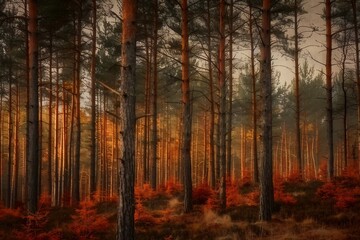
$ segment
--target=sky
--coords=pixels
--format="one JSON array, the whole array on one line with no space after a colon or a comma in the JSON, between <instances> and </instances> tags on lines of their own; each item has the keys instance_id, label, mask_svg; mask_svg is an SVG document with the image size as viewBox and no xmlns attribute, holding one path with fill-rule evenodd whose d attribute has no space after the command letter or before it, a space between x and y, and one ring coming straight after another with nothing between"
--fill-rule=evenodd
<instances>
[{"instance_id":1,"label":"sky","mask_svg":"<svg viewBox=\"0 0 360 240\"><path fill-rule=\"evenodd\" d=\"M308 1L304 6L307 13L301 16L300 26L314 26L318 27L318 31L311 34L304 34L307 35L300 43L300 48L302 48L302 52L300 54L300 67L306 59L310 65L310 66L314 66L315 70L319 72L324 71L324 66L320 63L325 63L325 29L325 20L321 18L322 10L323 12L324 5L322 1ZM280 71L281 74L280 79L282 83L286 83L289 85L293 79L294 71L294 61L290 58L282 56L278 52L273 52L274 67L276 71ZM298 31L300 32L308 29L303 27Z\"/></svg>"}]
</instances>

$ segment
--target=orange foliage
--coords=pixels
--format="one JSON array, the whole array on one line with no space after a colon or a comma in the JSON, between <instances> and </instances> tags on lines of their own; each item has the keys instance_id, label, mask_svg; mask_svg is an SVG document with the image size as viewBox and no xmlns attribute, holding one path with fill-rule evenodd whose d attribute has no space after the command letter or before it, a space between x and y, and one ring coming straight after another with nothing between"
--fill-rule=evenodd
<instances>
[{"instance_id":1,"label":"orange foliage","mask_svg":"<svg viewBox=\"0 0 360 240\"><path fill-rule=\"evenodd\" d=\"M35 240L42 239L59 239L61 238L56 238L54 234L54 237L52 238L47 237L53 234L51 234L43 231L45 227L48 222L48 216L49 212L48 201L46 197L45 197L40 201L39 202L39 207L38 211L34 214L28 213L30 214L25 217L26 219L26 224L24 225L22 230L18 231L18 230L14 231L14 235L19 239L30 239L28 240L37 239Z\"/></svg>"},{"instance_id":2,"label":"orange foliage","mask_svg":"<svg viewBox=\"0 0 360 240\"><path fill-rule=\"evenodd\" d=\"M140 201L137 201L135 210L134 219L136 224L143 225L151 226L157 223L157 222L156 218L153 217L148 210L144 207Z\"/></svg>"},{"instance_id":3,"label":"orange foliage","mask_svg":"<svg viewBox=\"0 0 360 240\"><path fill-rule=\"evenodd\" d=\"M324 185L317 190L317 196L324 200L329 200L333 202L336 208L341 209L347 208L353 205L360 200L359 198L360 194L360 183L357 179L350 177L344 176L346 177L336 177L333 181L325 183Z\"/></svg>"},{"instance_id":4,"label":"orange foliage","mask_svg":"<svg viewBox=\"0 0 360 240\"><path fill-rule=\"evenodd\" d=\"M170 180L165 184L166 185L161 187L162 191L163 191L167 194L173 196L178 194L182 192L183 189L181 184L178 183L174 180Z\"/></svg>"},{"instance_id":5,"label":"orange foliage","mask_svg":"<svg viewBox=\"0 0 360 240\"><path fill-rule=\"evenodd\" d=\"M230 207L239 205L241 202L241 196L239 192L239 184L233 181L229 181L228 179L226 189L227 206L229 206Z\"/></svg>"},{"instance_id":6,"label":"orange foliage","mask_svg":"<svg viewBox=\"0 0 360 240\"><path fill-rule=\"evenodd\" d=\"M344 177L348 177L355 180L360 180L360 176L359 169L356 165L354 166L349 166L343 170L342 175Z\"/></svg>"},{"instance_id":7,"label":"orange foliage","mask_svg":"<svg viewBox=\"0 0 360 240\"><path fill-rule=\"evenodd\" d=\"M80 208L76 210L76 215L72 216L73 222L69 225L69 229L76 235L76 239L102 239L98 234L104 233L110 228L110 224L108 220L105 216L97 214L95 207L95 203L90 201L85 201L80 204Z\"/></svg>"},{"instance_id":8,"label":"orange foliage","mask_svg":"<svg viewBox=\"0 0 360 240\"><path fill-rule=\"evenodd\" d=\"M250 185L252 182L251 174L249 170L248 169L244 169L243 174L241 181L241 186Z\"/></svg>"},{"instance_id":9,"label":"orange foliage","mask_svg":"<svg viewBox=\"0 0 360 240\"><path fill-rule=\"evenodd\" d=\"M318 175L319 179L325 181L327 178L327 162L328 161L324 160L320 162L320 165Z\"/></svg>"},{"instance_id":10,"label":"orange foliage","mask_svg":"<svg viewBox=\"0 0 360 240\"><path fill-rule=\"evenodd\" d=\"M194 188L193 191L192 195L193 203L202 205L206 204L208 200L212 195L213 191L210 186L206 183L202 183Z\"/></svg>"},{"instance_id":11,"label":"orange foliage","mask_svg":"<svg viewBox=\"0 0 360 240\"><path fill-rule=\"evenodd\" d=\"M257 206L259 204L259 200L260 194L259 190L255 190L255 191L249 193L244 196L244 205L253 206Z\"/></svg>"},{"instance_id":12,"label":"orange foliage","mask_svg":"<svg viewBox=\"0 0 360 240\"><path fill-rule=\"evenodd\" d=\"M138 186L135 187L135 199L138 200L148 200L153 199L156 194L155 190L154 192L153 190L149 184L145 184L140 187Z\"/></svg>"},{"instance_id":13,"label":"orange foliage","mask_svg":"<svg viewBox=\"0 0 360 240\"><path fill-rule=\"evenodd\" d=\"M220 206L219 193L218 191L213 190L211 195L208 199L204 207L206 209L210 209L214 210L219 209Z\"/></svg>"},{"instance_id":14,"label":"orange foliage","mask_svg":"<svg viewBox=\"0 0 360 240\"><path fill-rule=\"evenodd\" d=\"M45 193L42 193L40 197L38 203L38 209L48 209L50 208L52 203L51 202L51 196Z\"/></svg>"},{"instance_id":15,"label":"orange foliage","mask_svg":"<svg viewBox=\"0 0 360 240\"><path fill-rule=\"evenodd\" d=\"M0 221L2 222L9 219L10 218L20 218L22 217L21 213L19 209L2 208L0 208Z\"/></svg>"},{"instance_id":16,"label":"orange foliage","mask_svg":"<svg viewBox=\"0 0 360 240\"><path fill-rule=\"evenodd\" d=\"M275 201L280 202L284 204L294 204L296 203L296 199L291 195L284 192L284 183L283 179L279 178L274 178L274 199Z\"/></svg>"},{"instance_id":17,"label":"orange foliage","mask_svg":"<svg viewBox=\"0 0 360 240\"><path fill-rule=\"evenodd\" d=\"M303 180L301 176L298 171L294 171L292 172L291 172L289 176L286 179L287 182L292 183L299 183L303 182Z\"/></svg>"}]
</instances>

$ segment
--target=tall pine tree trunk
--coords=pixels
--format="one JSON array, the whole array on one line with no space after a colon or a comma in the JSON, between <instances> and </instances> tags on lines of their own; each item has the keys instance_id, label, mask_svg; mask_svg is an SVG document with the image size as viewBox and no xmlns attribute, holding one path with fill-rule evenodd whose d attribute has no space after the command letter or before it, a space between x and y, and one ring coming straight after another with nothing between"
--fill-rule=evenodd
<instances>
[{"instance_id":1,"label":"tall pine tree trunk","mask_svg":"<svg viewBox=\"0 0 360 240\"><path fill-rule=\"evenodd\" d=\"M92 0L92 37L91 60L91 124L91 128L90 139L91 143L90 156L90 196L93 200L94 195L96 192L96 152L97 148L96 141L96 86L95 81L96 81L95 77L96 71L96 54L97 20L97 9L96 0Z\"/></svg>"},{"instance_id":2,"label":"tall pine tree trunk","mask_svg":"<svg viewBox=\"0 0 360 240\"><path fill-rule=\"evenodd\" d=\"M185 192L184 199L184 212L187 213L192 211L192 183L191 160L191 134L192 122L191 103L190 96L189 61L189 44L188 21L188 5L187 0L181 0L181 11L182 47L182 53L181 57L182 67L182 108L183 106L182 115L182 144L181 148L182 152L182 162L184 169L184 188Z\"/></svg>"},{"instance_id":3,"label":"tall pine tree trunk","mask_svg":"<svg viewBox=\"0 0 360 240\"><path fill-rule=\"evenodd\" d=\"M37 0L28 0L29 18L28 28L29 40L29 101L28 134L27 169L27 208L30 213L35 213L37 209L38 197L38 168L39 136L39 112L38 81L38 60L37 17Z\"/></svg>"},{"instance_id":4,"label":"tall pine tree trunk","mask_svg":"<svg viewBox=\"0 0 360 240\"><path fill-rule=\"evenodd\" d=\"M357 15L358 12L357 7L357 0L353 0L351 1L352 7L352 15L354 27L354 31L355 59L355 78L357 86L357 139L358 143L357 150L359 168L360 166L360 71L359 40L359 33Z\"/></svg>"},{"instance_id":5,"label":"tall pine tree trunk","mask_svg":"<svg viewBox=\"0 0 360 240\"><path fill-rule=\"evenodd\" d=\"M75 152L73 165L72 178L72 202L75 206L79 204L80 200L80 165L81 133L81 111L80 96L81 74L81 50L82 28L82 4L80 0L79 4L76 22L76 30L75 51L76 49L75 58L75 90L74 94L75 102L75 123L76 127L75 144Z\"/></svg>"},{"instance_id":6,"label":"tall pine tree trunk","mask_svg":"<svg viewBox=\"0 0 360 240\"><path fill-rule=\"evenodd\" d=\"M151 181L151 186L153 190L156 190L157 182L157 165L158 135L157 123L158 113L158 108L157 103L158 93L157 95L158 87L158 81L157 58L158 26L158 0L154 0L154 10L153 43L153 101L152 132L152 149L153 153L152 157L152 169L151 174L152 172Z\"/></svg>"},{"instance_id":7,"label":"tall pine tree trunk","mask_svg":"<svg viewBox=\"0 0 360 240\"><path fill-rule=\"evenodd\" d=\"M49 41L50 41L49 46L49 55L50 53L49 60L49 96L48 115L49 113L48 122L49 122L48 129L48 167L47 171L48 176L47 180L47 190L48 190L47 194L51 197L52 197L52 167L53 151L52 146L53 148L52 141L52 124L52 101L53 103L52 88L53 84L52 83L52 78L53 58L53 37L52 32L50 32Z\"/></svg>"},{"instance_id":8,"label":"tall pine tree trunk","mask_svg":"<svg viewBox=\"0 0 360 240\"><path fill-rule=\"evenodd\" d=\"M263 110L263 129L262 144L263 150L260 169L260 221L267 221L271 220L273 203L274 201L272 170L272 102L271 57L271 42L270 38L271 20L271 15L270 11L271 0L263 0L262 16L261 45L261 70L262 88Z\"/></svg>"},{"instance_id":9,"label":"tall pine tree trunk","mask_svg":"<svg viewBox=\"0 0 360 240\"><path fill-rule=\"evenodd\" d=\"M332 94L332 44L331 15L331 0L326 0L325 5L326 29L326 77L327 111L327 123L328 151L328 179L332 179L334 175L334 157L333 134L333 117Z\"/></svg>"},{"instance_id":10,"label":"tall pine tree trunk","mask_svg":"<svg viewBox=\"0 0 360 240\"><path fill-rule=\"evenodd\" d=\"M135 169L135 94L135 81L136 59L136 18L137 0L123 0L122 11L123 22L122 23L122 43L121 56L120 103L120 117L121 134L120 138L121 142L120 150L119 171L119 195L118 218L118 229L117 240L135 240L134 221L135 202L134 195Z\"/></svg>"},{"instance_id":11,"label":"tall pine tree trunk","mask_svg":"<svg viewBox=\"0 0 360 240\"><path fill-rule=\"evenodd\" d=\"M225 72L225 0L220 0L220 22L219 27L220 33L219 60L219 81L220 103L219 110L220 142L220 187L219 191L220 195L220 207L225 210L226 206L226 95Z\"/></svg>"},{"instance_id":12,"label":"tall pine tree trunk","mask_svg":"<svg viewBox=\"0 0 360 240\"><path fill-rule=\"evenodd\" d=\"M230 0L230 4L229 29L230 33L229 34L229 103L227 127L227 146L226 144L227 150L226 156L227 160L226 173L228 179L232 178L231 177L232 155L232 135L233 105L233 36L234 32L233 23L234 19L233 8L233 0Z\"/></svg>"},{"instance_id":13,"label":"tall pine tree trunk","mask_svg":"<svg viewBox=\"0 0 360 240\"><path fill-rule=\"evenodd\" d=\"M250 4L249 9L249 25L251 54L251 67L252 89L252 116L253 138L252 146L253 154L253 181L258 184L259 178L258 155L257 138L257 91L256 86L255 65L255 58L254 53L255 49L254 45L253 28L254 21L252 13L252 7Z\"/></svg>"},{"instance_id":14,"label":"tall pine tree trunk","mask_svg":"<svg viewBox=\"0 0 360 240\"><path fill-rule=\"evenodd\" d=\"M295 34L294 33L295 41L294 57L295 67L295 100L296 104L295 108L296 122L296 155L298 167L298 172L300 176L301 178L303 174L303 168L301 154L301 139L300 118L300 101L299 80L300 82L299 75L299 44L298 40L299 40L298 32L299 28L298 11L298 0L294 0L294 24L295 24L294 28Z\"/></svg>"},{"instance_id":15,"label":"tall pine tree trunk","mask_svg":"<svg viewBox=\"0 0 360 240\"><path fill-rule=\"evenodd\" d=\"M208 60L207 58L208 64L209 77L210 105L210 112L209 135L209 149L210 147L209 151L210 173L210 187L215 188L216 177L215 176L215 143L214 139L215 125L215 110L213 79L213 65L212 61L211 42L211 25L210 20L211 22L210 5L210 0L207 0L207 27L208 33L207 31L208 56Z\"/></svg>"}]
</instances>

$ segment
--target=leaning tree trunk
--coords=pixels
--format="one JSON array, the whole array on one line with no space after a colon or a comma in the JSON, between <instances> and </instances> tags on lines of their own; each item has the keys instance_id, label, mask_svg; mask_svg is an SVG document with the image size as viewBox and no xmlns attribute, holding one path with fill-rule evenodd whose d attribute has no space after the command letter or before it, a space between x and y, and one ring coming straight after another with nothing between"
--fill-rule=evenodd
<instances>
[{"instance_id":1,"label":"leaning tree trunk","mask_svg":"<svg viewBox=\"0 0 360 240\"><path fill-rule=\"evenodd\" d=\"M37 209L38 197L38 170L39 162L38 158L39 146L39 102L38 89L38 54L37 23L37 0L28 0L29 20L28 27L29 41L29 87L29 100L28 108L29 106L28 127L28 144L26 172L27 176L27 208L30 213L35 213Z\"/></svg>"},{"instance_id":2,"label":"leaning tree trunk","mask_svg":"<svg viewBox=\"0 0 360 240\"><path fill-rule=\"evenodd\" d=\"M122 23L122 45L121 54L120 99L120 122L121 130L120 138L121 144L120 149L119 172L119 194L118 217L118 229L117 240L131 240L135 239L134 226L134 218L135 204L134 193L135 171L135 86L136 54L136 11L137 7L136 0L123 0L122 11L123 22Z\"/></svg>"},{"instance_id":3,"label":"leaning tree trunk","mask_svg":"<svg viewBox=\"0 0 360 240\"><path fill-rule=\"evenodd\" d=\"M263 112L263 131L262 142L263 152L260 171L260 221L267 221L271 220L273 203L274 200L272 172L272 96L271 66L271 44L270 37L271 21L270 10L271 0L263 0L262 26L261 35L262 40L261 51L261 74L262 84Z\"/></svg>"},{"instance_id":4,"label":"leaning tree trunk","mask_svg":"<svg viewBox=\"0 0 360 240\"><path fill-rule=\"evenodd\" d=\"M181 58L182 66L182 102L183 106L182 117L182 127L183 125L182 134L182 161L184 168L184 188L185 192L184 199L184 212L186 213L192 211L192 190L191 155L191 134L192 122L191 107L190 96L189 61L189 44L188 40L189 36L188 31L188 6L187 0L182 0L181 4L182 14L181 24L182 32L182 54Z\"/></svg>"}]
</instances>

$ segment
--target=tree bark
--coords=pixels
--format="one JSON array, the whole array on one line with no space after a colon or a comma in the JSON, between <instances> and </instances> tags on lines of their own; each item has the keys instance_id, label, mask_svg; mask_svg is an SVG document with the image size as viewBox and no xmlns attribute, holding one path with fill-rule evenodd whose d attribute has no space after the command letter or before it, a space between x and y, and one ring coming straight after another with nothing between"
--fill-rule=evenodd
<instances>
[{"instance_id":1,"label":"tree bark","mask_svg":"<svg viewBox=\"0 0 360 240\"><path fill-rule=\"evenodd\" d=\"M256 86L255 65L255 58L254 53L255 49L254 45L253 28L254 21L252 13L252 7L250 4L249 19L250 43L251 50L251 66L252 88L252 115L253 137L253 143L252 141L253 147L253 181L256 183L260 182L259 181L259 176L258 157L257 136L257 95L256 97L257 91Z\"/></svg>"},{"instance_id":2,"label":"tree bark","mask_svg":"<svg viewBox=\"0 0 360 240\"><path fill-rule=\"evenodd\" d=\"M90 196L92 200L96 191L96 154L97 150L96 139L96 83L95 85L96 79L96 49L97 27L97 9L96 0L92 0L92 37L91 60L91 131L90 135L91 141L90 146L91 144L90 151Z\"/></svg>"},{"instance_id":3,"label":"tree bark","mask_svg":"<svg viewBox=\"0 0 360 240\"><path fill-rule=\"evenodd\" d=\"M328 127L327 125L328 145L328 179L332 179L334 175L334 157L333 134L333 117L332 94L332 43L331 14L331 0L326 0L325 5L326 29L326 83L327 105L327 121Z\"/></svg>"},{"instance_id":4,"label":"tree bark","mask_svg":"<svg viewBox=\"0 0 360 240\"><path fill-rule=\"evenodd\" d=\"M7 188L8 192L7 193L6 206L9 208L13 207L12 206L12 190L13 192L12 185L12 179L13 157L13 148L12 150L13 142L13 103L12 105L13 99L12 83L13 85L12 77L13 73L12 68L12 60L10 60L8 72L9 89L8 100L9 109L8 114L8 161L7 184Z\"/></svg>"},{"instance_id":5,"label":"tree bark","mask_svg":"<svg viewBox=\"0 0 360 240\"><path fill-rule=\"evenodd\" d=\"M192 116L191 111L190 90L189 67L189 48L188 17L188 6L187 0L181 0L181 12L182 20L181 18L182 40L182 53L181 57L182 67L182 108L183 106L182 124L183 128L182 133L182 161L184 168L184 188L185 192L184 199L184 212L187 213L192 211L192 183L191 160L191 140Z\"/></svg>"},{"instance_id":6,"label":"tree bark","mask_svg":"<svg viewBox=\"0 0 360 240\"><path fill-rule=\"evenodd\" d=\"M136 57L136 18L137 0L123 0L122 11L123 22L122 23L122 35L121 44L122 42L121 54L120 99L120 124L121 128L120 137L120 149L119 172L119 195L118 218L118 227L117 240L131 240L135 239L134 222L135 201L134 194L135 170L135 83Z\"/></svg>"},{"instance_id":7,"label":"tree bark","mask_svg":"<svg viewBox=\"0 0 360 240\"><path fill-rule=\"evenodd\" d=\"M153 154L152 165L152 169L151 174L152 172L151 181L151 186L153 190L156 190L157 184L157 166L158 136L157 122L158 114L158 110L157 101L158 96L157 92L158 90L158 86L157 53L158 31L158 0L154 0L154 10L153 43L153 108L152 125L153 123L152 130L152 148Z\"/></svg>"},{"instance_id":8,"label":"tree bark","mask_svg":"<svg viewBox=\"0 0 360 240\"><path fill-rule=\"evenodd\" d=\"M220 16L219 31L220 35L219 58L219 80L220 102L219 114L220 136L220 187L219 191L220 197L220 207L224 210L226 207L226 95L225 72L225 0L220 0Z\"/></svg>"},{"instance_id":9,"label":"tree bark","mask_svg":"<svg viewBox=\"0 0 360 240\"><path fill-rule=\"evenodd\" d=\"M210 148L209 152L210 172L210 187L215 188L216 177L215 174L215 143L214 139L215 117L214 97L213 80L213 69L212 71L213 65L212 61L211 42L211 27L210 20L211 22L210 5L210 0L208 0L207 3L207 27L208 33L207 37L208 51L208 60L207 58L208 64L209 77L210 105L210 113L209 136L209 148Z\"/></svg>"},{"instance_id":10,"label":"tree bark","mask_svg":"<svg viewBox=\"0 0 360 240\"><path fill-rule=\"evenodd\" d=\"M35 213L37 209L38 197L38 168L39 164L38 160L39 144L39 111L38 80L38 40L37 35L38 31L37 26L37 0L28 0L29 20L28 26L29 42L29 105L29 110L28 127L29 125L27 160L27 208L30 213Z\"/></svg>"},{"instance_id":11,"label":"tree bark","mask_svg":"<svg viewBox=\"0 0 360 240\"><path fill-rule=\"evenodd\" d=\"M300 101L299 80L300 82L299 75L299 41L298 32L299 28L298 11L298 0L294 0L294 25L295 23L294 29L295 35L294 33L295 39L294 59L295 65L295 97L296 107L295 111L296 119L296 155L298 166L298 172L301 178L303 174L303 167L301 153L301 139L300 118Z\"/></svg>"},{"instance_id":12,"label":"tree bark","mask_svg":"<svg viewBox=\"0 0 360 240\"><path fill-rule=\"evenodd\" d=\"M230 5L229 28L230 33L229 34L229 98L229 102L227 128L227 142L226 149L227 147L226 160L227 158L226 165L227 163L226 170L226 174L228 179L230 180L231 176L232 156L232 133L233 107L233 38L234 30L233 26L234 16L233 9L234 1L230 0Z\"/></svg>"},{"instance_id":13,"label":"tree bark","mask_svg":"<svg viewBox=\"0 0 360 240\"><path fill-rule=\"evenodd\" d=\"M48 112L49 116L48 119L49 123L48 130L48 167L47 171L48 176L47 180L47 190L48 190L47 194L51 197L52 197L52 163L53 155L52 157L53 151L52 146L52 124L52 104L53 100L52 91L52 79L53 55L53 37L52 32L50 32L49 41L49 55L50 53L49 60L49 99Z\"/></svg>"},{"instance_id":14,"label":"tree bark","mask_svg":"<svg viewBox=\"0 0 360 240\"><path fill-rule=\"evenodd\" d=\"M359 33L357 15L358 12L357 7L357 0L353 0L351 1L352 7L352 11L354 28L355 52L355 76L357 87L357 139L358 143L357 150L359 168L360 166L360 71L359 40Z\"/></svg>"},{"instance_id":15,"label":"tree bark","mask_svg":"<svg viewBox=\"0 0 360 240\"><path fill-rule=\"evenodd\" d=\"M261 50L261 68L262 90L263 106L264 104L263 115L263 134L262 138L263 152L260 173L260 221L269 221L271 220L273 204L274 200L272 170L273 166L272 165L272 96L271 63L271 43L270 39L271 21L271 14L270 12L271 0L263 0L262 18L261 41L262 39Z\"/></svg>"}]
</instances>

